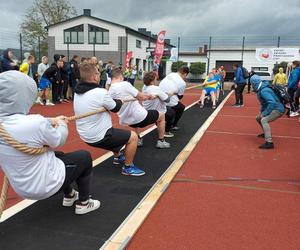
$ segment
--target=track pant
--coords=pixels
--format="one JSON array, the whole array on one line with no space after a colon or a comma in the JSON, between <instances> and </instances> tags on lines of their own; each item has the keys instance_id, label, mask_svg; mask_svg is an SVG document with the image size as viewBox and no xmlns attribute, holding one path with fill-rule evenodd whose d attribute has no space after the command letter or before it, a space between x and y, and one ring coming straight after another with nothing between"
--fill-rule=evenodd
<instances>
[{"instance_id":1,"label":"track pant","mask_svg":"<svg viewBox=\"0 0 300 250\"><path fill-rule=\"evenodd\" d=\"M72 182L76 182L78 186L79 196L79 201L85 201L89 199L90 193L90 189L92 174L92 160L91 156L89 152L84 150L72 152L71 153L55 152L56 157L63 161L66 169L66 173L65 180L60 190L64 192L65 195L69 195L72 191Z\"/></svg>"},{"instance_id":2,"label":"track pant","mask_svg":"<svg viewBox=\"0 0 300 250\"><path fill-rule=\"evenodd\" d=\"M288 89L288 92L290 100L291 107L291 111L294 112L297 110L295 99L297 89ZM299 105L299 99L298 101L298 107Z\"/></svg>"},{"instance_id":3,"label":"track pant","mask_svg":"<svg viewBox=\"0 0 300 250\"><path fill-rule=\"evenodd\" d=\"M295 93L294 95L295 109L296 111L299 110L299 104L300 92L300 88L298 88Z\"/></svg>"},{"instance_id":4,"label":"track pant","mask_svg":"<svg viewBox=\"0 0 300 250\"><path fill-rule=\"evenodd\" d=\"M179 103L175 106L171 107L175 112L175 116L174 121L172 125L173 126L177 126L178 122L180 119L185 109L185 104L184 106L181 102L177 102Z\"/></svg>"},{"instance_id":5,"label":"track pant","mask_svg":"<svg viewBox=\"0 0 300 250\"><path fill-rule=\"evenodd\" d=\"M236 104L241 105L245 104L243 102L243 92L246 85L245 83L243 84L237 84L237 88L236 86L235 90Z\"/></svg>"},{"instance_id":6,"label":"track pant","mask_svg":"<svg viewBox=\"0 0 300 250\"><path fill-rule=\"evenodd\" d=\"M283 116L284 113L282 113L276 110L273 110L268 116L262 117L261 114L256 117L256 119L259 124L262 128L264 133L265 139L268 142L272 142L271 127L270 129L269 122L270 122L274 121L282 116Z\"/></svg>"},{"instance_id":7,"label":"track pant","mask_svg":"<svg viewBox=\"0 0 300 250\"><path fill-rule=\"evenodd\" d=\"M63 99L67 99L67 93L69 84L69 80L68 79L63 81L65 82L62 84L62 88L61 97Z\"/></svg>"},{"instance_id":8,"label":"track pant","mask_svg":"<svg viewBox=\"0 0 300 250\"><path fill-rule=\"evenodd\" d=\"M165 113L165 117L166 123L165 130L166 132L170 132L170 130L174 122L175 118L175 109L174 111L171 107L167 107L167 112Z\"/></svg>"},{"instance_id":9,"label":"track pant","mask_svg":"<svg viewBox=\"0 0 300 250\"><path fill-rule=\"evenodd\" d=\"M52 101L55 103L59 101L60 97L60 83L53 82L52 85Z\"/></svg>"}]
</instances>

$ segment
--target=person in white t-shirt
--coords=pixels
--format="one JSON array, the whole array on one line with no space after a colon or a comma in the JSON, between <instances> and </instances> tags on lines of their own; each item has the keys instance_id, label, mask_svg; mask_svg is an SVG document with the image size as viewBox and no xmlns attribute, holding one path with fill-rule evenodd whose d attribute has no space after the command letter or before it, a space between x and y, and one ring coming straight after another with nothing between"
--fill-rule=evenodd
<instances>
[{"instance_id":1,"label":"person in white t-shirt","mask_svg":"<svg viewBox=\"0 0 300 250\"><path fill-rule=\"evenodd\" d=\"M156 110L165 114L165 119L166 123L165 130L165 137L172 137L175 135L174 134L170 132L171 126L172 125L175 118L175 111L169 107L167 108L166 104L170 102L170 99L173 94L174 93L166 93L158 86L156 86L157 77L156 73L152 71L152 72L145 73L143 80L144 84L143 90L143 93L151 94L152 95L157 96L157 98L152 100L147 100L143 102L143 105L146 110Z\"/></svg>"},{"instance_id":2,"label":"person in white t-shirt","mask_svg":"<svg viewBox=\"0 0 300 250\"><path fill-rule=\"evenodd\" d=\"M178 123L184 111L185 107L180 101L183 97L185 91L186 85L185 80L187 76L189 73L189 68L185 66L183 66L175 73L171 73L168 75L160 82L159 86L164 92L169 93L174 93L174 94L171 98L169 103L167 103L167 107L169 107L175 111L175 118L171 127L171 129L176 131L179 130Z\"/></svg>"},{"instance_id":3,"label":"person in white t-shirt","mask_svg":"<svg viewBox=\"0 0 300 250\"><path fill-rule=\"evenodd\" d=\"M129 99L133 97L138 100L130 102L123 104L123 105L118 113L120 120L120 124L129 126L135 128L139 138L138 146L143 146L143 139L139 136L139 132L138 128L143 128L149 125L157 123L159 137L157 142L156 147L161 149L170 147L170 144L164 140L165 126L165 117L163 112L159 112L156 110L147 110L138 102L156 98L156 96L154 96L140 92L128 82L124 81L122 70L118 69L114 69L112 72L112 81L111 86L109 90L110 97L117 99Z\"/></svg>"},{"instance_id":4,"label":"person in white t-shirt","mask_svg":"<svg viewBox=\"0 0 300 250\"><path fill-rule=\"evenodd\" d=\"M114 152L114 157L113 164L123 164L122 171L122 175L141 176L145 174L145 172L134 165L133 161L136 151L138 138L135 132L128 130L113 128L111 116L109 111L114 112L118 112L122 106L122 101L118 99L113 100L105 88L99 88L100 73L94 65L87 63L85 63L80 66L80 74L81 78L75 89L74 104L74 110L76 115L82 114L88 112L102 108L105 108L107 111L90 116L76 121L76 128L82 140L91 146L108 150ZM125 145L124 155L120 153L121 148Z\"/></svg>"},{"instance_id":5,"label":"person in white t-shirt","mask_svg":"<svg viewBox=\"0 0 300 250\"><path fill-rule=\"evenodd\" d=\"M37 89L35 81L28 76L22 73L14 71L10 71L0 74L0 125L16 140L30 147L37 148L48 146L49 150L39 155L31 155L23 153L15 149L7 143L4 139L0 137L0 165L5 174L8 178L11 185L18 195L24 198L38 200L46 199L61 190L64 192L63 206L70 207L79 199L76 203L75 210L75 214L84 214L92 211L100 207L100 201L90 199L90 185L92 173L92 159L89 152L82 150L69 153L55 152L53 149L64 144L68 135L67 118L62 116L54 118L46 118L40 115L28 115L37 94ZM76 181L79 193L72 188L71 184Z\"/></svg>"}]
</instances>

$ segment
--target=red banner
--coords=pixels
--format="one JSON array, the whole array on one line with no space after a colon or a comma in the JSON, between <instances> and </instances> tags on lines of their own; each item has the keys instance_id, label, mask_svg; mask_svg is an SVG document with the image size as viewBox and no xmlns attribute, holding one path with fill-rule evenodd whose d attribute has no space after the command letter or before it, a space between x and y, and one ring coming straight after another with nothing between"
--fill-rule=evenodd
<instances>
[{"instance_id":1,"label":"red banner","mask_svg":"<svg viewBox=\"0 0 300 250\"><path fill-rule=\"evenodd\" d=\"M164 42L166 31L164 30L160 32L159 33L157 39L155 51L154 56L154 64L159 65L164 52Z\"/></svg>"},{"instance_id":2,"label":"red banner","mask_svg":"<svg viewBox=\"0 0 300 250\"><path fill-rule=\"evenodd\" d=\"M129 68L130 59L133 57L133 52L132 51L128 51L125 59L125 68Z\"/></svg>"}]
</instances>

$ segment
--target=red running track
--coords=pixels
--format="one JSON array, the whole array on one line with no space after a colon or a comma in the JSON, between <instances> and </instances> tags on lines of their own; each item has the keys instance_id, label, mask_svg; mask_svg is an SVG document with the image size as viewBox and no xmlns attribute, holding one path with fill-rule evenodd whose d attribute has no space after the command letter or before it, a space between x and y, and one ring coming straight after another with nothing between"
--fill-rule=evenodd
<instances>
[{"instance_id":1,"label":"red running track","mask_svg":"<svg viewBox=\"0 0 300 250\"><path fill-rule=\"evenodd\" d=\"M281 118L271 125L276 149L268 151L259 150L258 146L264 142L255 135L261 132L255 120L255 116L259 110L255 94L245 95L245 107L237 109L230 106L234 101L233 95L228 101L206 132L187 161L174 179L169 187L126 248L130 250L139 249L242 249L300 249L300 219L299 215L300 207L300 173L299 166L300 126L296 119Z\"/></svg>"},{"instance_id":2,"label":"red running track","mask_svg":"<svg viewBox=\"0 0 300 250\"><path fill-rule=\"evenodd\" d=\"M66 152L74 151L82 149L88 150L91 153L94 160L104 155L108 151L91 147L86 144L80 139L75 127L75 123L69 123L69 136L64 147L57 149ZM74 115L72 103L65 103L53 106L49 106L45 107L45 106L36 105L32 108L31 113L34 114L40 114L47 117L52 117L62 115L70 116ZM200 91L196 89L190 89L186 91L183 101L184 105L189 105L198 100L200 95ZM22 200L10 187L9 189L8 196L5 208L6 209L14 205ZM118 122L118 118L116 114L112 114L113 118L113 126L117 127L121 127ZM3 173L0 169L0 180L1 186L3 181ZM124 129L131 129L128 127L123 127Z\"/></svg>"}]
</instances>

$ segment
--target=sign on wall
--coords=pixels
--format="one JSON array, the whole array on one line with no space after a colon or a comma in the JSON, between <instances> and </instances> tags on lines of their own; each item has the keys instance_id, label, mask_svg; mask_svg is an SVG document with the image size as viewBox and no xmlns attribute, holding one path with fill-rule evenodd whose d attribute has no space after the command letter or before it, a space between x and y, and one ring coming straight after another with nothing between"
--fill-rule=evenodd
<instances>
[{"instance_id":1,"label":"sign on wall","mask_svg":"<svg viewBox=\"0 0 300 250\"><path fill-rule=\"evenodd\" d=\"M257 48L256 51L256 58L258 61L267 62L271 62L282 61L291 62L295 60L299 60L300 58L299 53L299 49L297 48Z\"/></svg>"}]
</instances>

